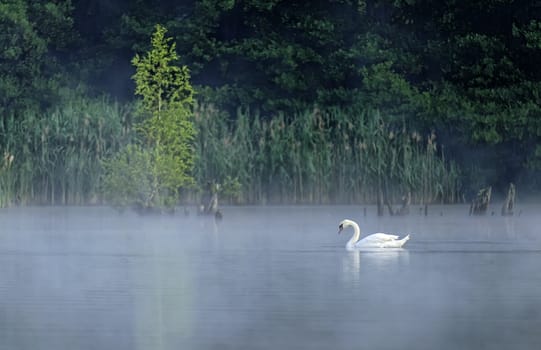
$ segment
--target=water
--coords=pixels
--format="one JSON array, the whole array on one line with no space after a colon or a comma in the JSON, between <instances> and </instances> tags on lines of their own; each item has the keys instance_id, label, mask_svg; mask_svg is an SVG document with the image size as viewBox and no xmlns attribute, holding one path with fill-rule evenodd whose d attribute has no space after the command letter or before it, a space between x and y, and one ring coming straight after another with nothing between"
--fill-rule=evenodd
<instances>
[{"instance_id":1,"label":"water","mask_svg":"<svg viewBox=\"0 0 541 350\"><path fill-rule=\"evenodd\" d=\"M409 217L377 218L371 206L365 218L361 207L286 207L224 208L224 220L216 224L211 218L175 216L137 216L131 213L117 214L106 208L13 208L0 211L0 349L364 349L541 349L541 236L537 206L524 207L521 217L469 217L465 206L431 208L427 218L415 211ZM347 217L357 220L365 233L381 231L413 235L404 250L349 252L343 248L352 231L337 236L338 221Z\"/></svg>"}]
</instances>

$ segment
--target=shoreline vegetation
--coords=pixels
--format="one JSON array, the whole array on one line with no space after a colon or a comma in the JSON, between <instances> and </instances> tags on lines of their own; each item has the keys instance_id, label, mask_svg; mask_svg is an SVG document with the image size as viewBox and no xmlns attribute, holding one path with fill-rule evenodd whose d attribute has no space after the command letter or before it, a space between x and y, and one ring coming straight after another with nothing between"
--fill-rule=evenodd
<instances>
[{"instance_id":1,"label":"shoreline vegetation","mask_svg":"<svg viewBox=\"0 0 541 350\"><path fill-rule=\"evenodd\" d=\"M376 203L380 191L393 203L410 192L414 203L455 203L461 200L461 173L454 161L446 161L443 153L436 143L436 135L432 133L424 137L408 128L404 120L392 124L376 111L331 109L326 111L315 108L289 117L282 114L268 120L239 111L232 122L226 116L210 106L202 106L195 111L195 123L199 132L197 139L195 173L197 183L203 183L207 178L222 183L222 196L226 203L289 204Z\"/></svg>"},{"instance_id":2,"label":"shoreline vegetation","mask_svg":"<svg viewBox=\"0 0 541 350\"><path fill-rule=\"evenodd\" d=\"M131 108L105 99L92 100L84 99L72 99L70 103L43 115L30 112L21 116L8 116L0 125L0 135L3 142L3 165L0 169L0 206L39 204L72 205L91 204L101 202L99 190L102 178L102 161L117 152L124 145L130 142L132 135ZM8 158L12 160L7 163Z\"/></svg>"},{"instance_id":3,"label":"shoreline vegetation","mask_svg":"<svg viewBox=\"0 0 541 350\"><path fill-rule=\"evenodd\" d=\"M213 198L221 197L228 204L293 204L378 203L381 212L384 203L393 213L392 206L397 200L407 204L455 203L461 199L461 172L455 162L446 160L442 147L438 147L434 131L425 136L410 128L405 118L389 118L375 109L361 108L314 107L287 114L280 112L265 116L239 108L234 116L208 103L196 104L188 66L179 65L175 44L163 26L156 25L149 52L133 57L135 92L140 98L136 103L123 105L106 99L68 98L63 105L43 114L28 112L3 118L0 128L4 159L0 172L0 206L36 204L71 205L106 203L121 210L131 207L140 212L169 210L179 204L202 203L209 189L214 189ZM217 200L213 210L217 212Z\"/></svg>"},{"instance_id":4,"label":"shoreline vegetation","mask_svg":"<svg viewBox=\"0 0 541 350\"><path fill-rule=\"evenodd\" d=\"M409 192L414 204L433 203L455 203L462 200L461 172L455 163L446 159L435 134L423 135L410 129L404 120L392 123L376 111L330 109L322 110L316 108L291 116L281 114L273 118L265 118L239 110L234 119L210 105L202 105L194 108L195 143L194 184L185 190L179 203L198 203L208 181L220 183L220 202L230 204L289 204L376 203L379 191L383 191L393 203ZM18 122L8 117L0 127L0 133L5 143L3 164L0 170L0 206L37 204L46 205L76 205L104 203L102 194L103 174L103 161L131 142L135 136L133 108L103 99L92 101L80 100L40 118L33 114L27 114Z\"/></svg>"},{"instance_id":5,"label":"shoreline vegetation","mask_svg":"<svg viewBox=\"0 0 541 350\"><path fill-rule=\"evenodd\" d=\"M410 206L470 202L481 189L490 188L490 195L509 198L502 214L514 213L514 188L532 197L541 193L541 71L537 63L541 54L541 10L537 5L498 1L487 7L483 1L404 2L323 1L308 5L281 1L212 1L116 2L113 6L76 0L48 1L13 0L0 5L3 50L0 54L0 207L23 205L80 205L107 204L113 207L163 211L179 205L194 205L217 209L207 199L219 197L222 204L378 204L378 214L405 215ZM472 212L486 212L483 199ZM503 25L494 30L494 17Z\"/></svg>"}]
</instances>

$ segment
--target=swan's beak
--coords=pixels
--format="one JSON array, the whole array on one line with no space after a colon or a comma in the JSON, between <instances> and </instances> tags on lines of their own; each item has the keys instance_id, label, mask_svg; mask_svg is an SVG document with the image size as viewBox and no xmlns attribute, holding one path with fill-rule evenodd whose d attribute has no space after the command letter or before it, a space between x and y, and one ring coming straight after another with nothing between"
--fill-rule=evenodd
<instances>
[{"instance_id":1,"label":"swan's beak","mask_svg":"<svg viewBox=\"0 0 541 350\"><path fill-rule=\"evenodd\" d=\"M343 225L341 223L339 226L338 234L340 234L341 233L343 229Z\"/></svg>"}]
</instances>

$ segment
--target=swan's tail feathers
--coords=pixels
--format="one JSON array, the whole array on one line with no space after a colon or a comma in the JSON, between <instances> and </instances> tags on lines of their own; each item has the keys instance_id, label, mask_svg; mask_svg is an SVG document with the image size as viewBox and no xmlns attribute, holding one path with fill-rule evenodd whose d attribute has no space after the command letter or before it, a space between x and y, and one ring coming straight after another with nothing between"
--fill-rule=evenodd
<instances>
[{"instance_id":1,"label":"swan's tail feathers","mask_svg":"<svg viewBox=\"0 0 541 350\"><path fill-rule=\"evenodd\" d=\"M400 244L400 248L401 247L405 245L408 240L409 242L410 237L409 233L408 235L406 235L403 239L399 240Z\"/></svg>"}]
</instances>

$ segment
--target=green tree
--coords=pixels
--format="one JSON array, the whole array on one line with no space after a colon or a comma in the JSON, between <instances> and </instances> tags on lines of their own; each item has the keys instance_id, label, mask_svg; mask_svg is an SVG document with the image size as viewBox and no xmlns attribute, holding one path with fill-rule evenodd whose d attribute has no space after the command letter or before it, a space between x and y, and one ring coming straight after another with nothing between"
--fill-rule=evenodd
<instances>
[{"instance_id":1,"label":"green tree","mask_svg":"<svg viewBox=\"0 0 541 350\"><path fill-rule=\"evenodd\" d=\"M156 25L155 30L151 41L152 49L143 56L137 55L133 58L132 62L136 69L136 72L133 77L136 84L135 94L142 97L142 108L141 113L145 114L149 114L159 119L164 111L171 109L188 109L192 107L193 101L193 89L190 83L190 74L187 66L179 66L175 65L179 59L176 49L176 43L171 43L172 38L165 38L166 30L162 25Z\"/></svg>"},{"instance_id":2,"label":"green tree","mask_svg":"<svg viewBox=\"0 0 541 350\"><path fill-rule=\"evenodd\" d=\"M64 77L60 74L62 70L57 63L56 55L71 41L70 33L72 22L70 15L71 7L71 1L43 1L9 0L0 2L0 44L2 48L0 52L0 111L4 117L7 114L19 113L23 110L41 110L52 105L59 100L59 83Z\"/></svg>"},{"instance_id":3,"label":"green tree","mask_svg":"<svg viewBox=\"0 0 541 350\"><path fill-rule=\"evenodd\" d=\"M156 167L157 173L166 188L172 192L193 182L190 173L193 163L193 143L195 132L192 121L193 95L194 91L190 83L190 74L187 66L178 66L174 64L178 61L175 43L171 43L172 38L165 38L166 29L162 25L157 25L151 41L152 49L143 56L136 55L132 61L136 68L136 72L133 77L136 84L135 93L143 98L139 112L144 119L140 129L144 138L148 145L154 148L156 157Z\"/></svg>"},{"instance_id":4,"label":"green tree","mask_svg":"<svg viewBox=\"0 0 541 350\"><path fill-rule=\"evenodd\" d=\"M177 66L178 56L171 38L166 38L166 28L157 24L151 42L152 48L142 56L137 55L131 60L136 69L133 78L136 84L135 93L142 97L138 110L140 121L137 127L140 134L141 147L130 147L112 160L107 167L109 170L106 191L114 191L115 187L131 189L133 183L145 183L144 190L135 192L131 190L118 192L118 200L111 198L113 202L119 205L129 203L144 207L163 206L169 207L174 205L178 199L179 190L194 183L191 173L194 161L194 153L193 146L195 131L192 120L193 96L194 92L190 82L189 69L185 66ZM124 182L122 178L129 182L119 187L118 182ZM123 177L122 173L131 174Z\"/></svg>"},{"instance_id":5,"label":"green tree","mask_svg":"<svg viewBox=\"0 0 541 350\"><path fill-rule=\"evenodd\" d=\"M382 1L389 4L394 31L407 38L403 43L413 43L407 51L416 56L422 64L417 85L430 93L430 103L422 119L424 126L438 128L450 155L458 159L466 167L481 167L487 175L483 182L505 189L509 182L538 181L539 176L541 148L537 147L541 140L540 118L541 110L541 72L537 64L541 56L541 27L539 23L541 8L533 1L506 1L490 0L426 2L421 0L405 1Z\"/></svg>"}]
</instances>

